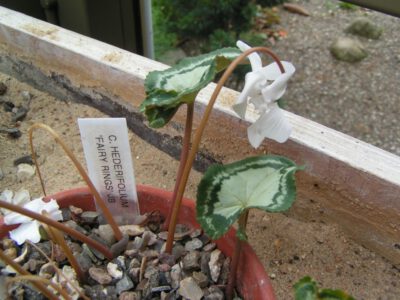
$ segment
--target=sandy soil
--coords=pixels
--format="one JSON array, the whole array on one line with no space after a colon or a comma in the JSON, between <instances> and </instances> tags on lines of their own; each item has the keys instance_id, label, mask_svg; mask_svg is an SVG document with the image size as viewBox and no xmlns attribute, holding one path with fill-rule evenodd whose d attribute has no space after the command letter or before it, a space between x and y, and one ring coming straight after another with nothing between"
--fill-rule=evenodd
<instances>
[{"instance_id":1,"label":"sandy soil","mask_svg":"<svg viewBox=\"0 0 400 300\"><path fill-rule=\"evenodd\" d=\"M250 217L249 234L251 243L271 277L278 299L292 299L292 285L303 276L312 275L322 286L347 290L358 299L398 299L400 294L400 270L396 269L387 261L352 241L332 225L320 223L305 223L280 214L273 215L253 210ZM8 86L7 94L0 97L0 101L10 101L17 105L29 106L28 116L19 125L23 137L13 140L5 134L0 134L0 167L4 173L4 178L0 180L0 192L6 188L16 191L21 188L27 188L33 197L42 194L37 177L19 183L16 176L16 168L13 164L14 160L29 153L27 130L34 122L42 122L53 127L68 143L81 162L84 161L76 119L80 117L108 117L96 109L80 104L63 102L0 73L0 80ZM176 161L145 142L130 132L129 135L137 183L151 185L171 190L174 184L174 178L178 165ZM61 190L84 185L71 164L61 151L43 131L37 131L34 138L40 157L40 166L45 179L47 191L50 194ZM194 199L197 183L202 175L193 170L186 195ZM11 122L11 113L7 113L0 107L0 126L12 127L16 124ZM27 91L33 96L29 102L23 99L22 91Z\"/></svg>"}]
</instances>

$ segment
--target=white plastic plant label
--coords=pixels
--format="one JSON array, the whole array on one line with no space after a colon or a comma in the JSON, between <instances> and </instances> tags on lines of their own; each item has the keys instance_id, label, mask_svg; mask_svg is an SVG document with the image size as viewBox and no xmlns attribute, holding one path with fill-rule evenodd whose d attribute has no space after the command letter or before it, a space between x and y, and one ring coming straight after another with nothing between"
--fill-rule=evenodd
<instances>
[{"instance_id":1,"label":"white plastic plant label","mask_svg":"<svg viewBox=\"0 0 400 300\"><path fill-rule=\"evenodd\" d=\"M89 176L102 198L104 199L114 218L118 224L134 224L140 214L139 210L137 194L127 128L126 118L83 118L78 120L79 127ZM100 213L100 207L96 207Z\"/></svg>"}]
</instances>

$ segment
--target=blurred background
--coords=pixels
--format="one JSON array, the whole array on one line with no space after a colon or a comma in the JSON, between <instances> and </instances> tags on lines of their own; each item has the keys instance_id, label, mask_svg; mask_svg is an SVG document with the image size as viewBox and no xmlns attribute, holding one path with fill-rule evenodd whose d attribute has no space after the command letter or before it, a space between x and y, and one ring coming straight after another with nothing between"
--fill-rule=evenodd
<instances>
[{"instance_id":1,"label":"blurred background","mask_svg":"<svg viewBox=\"0 0 400 300\"><path fill-rule=\"evenodd\" d=\"M202 0L196 1L172 0L0 0L0 5L5 6L138 54L172 65L186 57L208 52L223 47L234 46L238 38L253 46L268 46L282 59L292 62L297 70L280 105L290 111L394 153L400 156L400 127L398 123L400 112L400 20L400 0L356 0L343 2L334 0L252 0ZM243 77L251 68L246 65L240 67L229 81L228 86L240 91L243 85ZM264 63L269 63L268 57Z\"/></svg>"}]
</instances>

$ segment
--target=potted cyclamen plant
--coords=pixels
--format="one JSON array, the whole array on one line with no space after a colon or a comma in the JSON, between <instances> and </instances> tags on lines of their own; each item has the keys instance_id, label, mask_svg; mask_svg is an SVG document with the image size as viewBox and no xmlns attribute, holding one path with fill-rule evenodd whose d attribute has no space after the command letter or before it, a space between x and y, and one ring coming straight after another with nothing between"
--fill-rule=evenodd
<instances>
[{"instance_id":1,"label":"potted cyclamen plant","mask_svg":"<svg viewBox=\"0 0 400 300\"><path fill-rule=\"evenodd\" d=\"M138 188L140 203L145 206L143 210L148 212L156 208L168 213L165 224L168 229L168 236L165 248L166 255L172 253L176 224L183 221L198 226L194 220L194 204L185 200L182 207L183 196L190 171L200 144L201 137L217 97L223 85L236 66L248 56L253 70L247 74L244 88L233 108L239 116L244 117L248 102L252 103L262 116L247 129L250 144L257 148L265 137L281 142L287 141L291 128L277 102L286 90L286 83L294 72L294 68L289 62L281 62L269 49L261 47L251 48L239 40L238 48L225 48L197 57L184 59L179 64L164 71L157 71L149 73L145 81L146 97L140 108L146 115L151 127L162 127L170 120L181 105L187 104L187 117L181 157L174 193L161 196L159 191L143 187ZM254 270L246 268L239 270L240 258L247 259L254 254L245 242L246 236L245 230L249 209L256 208L271 212L286 211L292 204L295 198L295 184L294 173L300 169L295 163L284 157L269 155L264 155L249 158L223 166L212 166L205 174L199 186L197 197L197 219L205 232L212 240L224 237L216 242L223 251L233 252L230 275L226 289L226 299L233 299L234 289L237 273L245 283L237 287L245 298L264 299L275 299L267 278L249 280ZM65 145L53 131L44 125L37 125L29 132L32 141L32 131L36 128L47 129L72 159L85 180L114 233L117 242L109 248L87 236L56 221L59 217L52 218L52 213L57 210L53 201L49 210L39 204L37 208L30 210L0 200L0 206L44 223L48 236L63 249L67 248L61 231L83 241L101 253L110 260L121 253L124 244L128 243L128 238L118 226L80 164L76 160ZM194 102L198 92L214 79L215 75L226 68L211 98L193 138L191 138ZM92 199L87 189L66 193L62 193L54 196L61 206L76 205L88 210L94 208ZM26 279L31 280L48 298L56 299L46 286L49 282L28 274L0 251L0 258L12 267ZM72 255L68 252L67 257L78 276L84 280L82 271ZM275 62L263 68L260 56L254 52L259 52L270 55ZM9 224L26 222L14 213L12 221L6 220ZM238 228L235 238L233 228L224 236L238 219ZM1 233L11 228L2 226ZM260 269L260 262L251 265ZM252 284L246 289L246 282ZM35 152L31 151L35 160ZM191 220L185 220L188 215Z\"/></svg>"}]
</instances>

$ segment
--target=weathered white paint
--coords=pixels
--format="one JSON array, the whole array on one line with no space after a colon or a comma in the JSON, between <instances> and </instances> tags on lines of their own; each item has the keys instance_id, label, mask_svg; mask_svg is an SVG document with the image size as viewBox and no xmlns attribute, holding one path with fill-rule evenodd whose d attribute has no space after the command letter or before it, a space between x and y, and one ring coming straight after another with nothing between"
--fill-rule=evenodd
<instances>
[{"instance_id":1,"label":"weathered white paint","mask_svg":"<svg viewBox=\"0 0 400 300\"><path fill-rule=\"evenodd\" d=\"M326 210L327 218L341 225L346 231L365 245L400 264L400 251L392 246L400 240L400 157L289 112L285 112L293 126L293 131L289 142L281 145L273 142L264 143L271 152L287 155L295 161L306 165L306 171L299 178L299 195L319 202ZM149 71L165 69L167 66L87 37L0 7L0 52L16 60L29 63L39 68L46 74L60 74L70 81L70 86L87 91L95 91L94 96L104 92L114 97L112 101L118 102L129 111L134 111L143 99L144 95L143 80ZM246 140L245 128L248 122L254 122L258 115L249 108L247 122L239 121L230 107L239 93L228 89L223 89L204 139L204 148L228 161L251 154L260 153L251 149ZM198 95L197 103L206 104L215 86L211 83ZM298 209L301 216L313 215L312 207L300 202ZM165 133L180 134L170 126L161 131ZM184 119L182 112L174 120L178 123L183 123ZM204 105L197 105L198 114L204 109ZM312 187L323 186L318 191ZM194 124L198 124L197 117Z\"/></svg>"}]
</instances>

